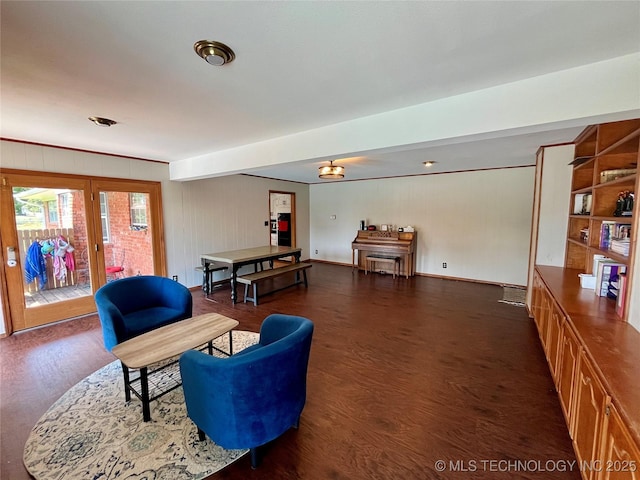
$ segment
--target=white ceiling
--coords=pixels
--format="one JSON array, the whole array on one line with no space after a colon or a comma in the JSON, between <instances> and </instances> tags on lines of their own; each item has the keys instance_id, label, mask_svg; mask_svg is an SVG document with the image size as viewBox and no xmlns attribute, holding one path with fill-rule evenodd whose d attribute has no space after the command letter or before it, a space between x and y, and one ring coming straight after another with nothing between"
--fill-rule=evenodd
<instances>
[{"instance_id":1,"label":"white ceiling","mask_svg":"<svg viewBox=\"0 0 640 480\"><path fill-rule=\"evenodd\" d=\"M1 1L0 135L4 138L173 162L206 155L416 105L619 57L640 51L640 1L442 1L360 1L255 2L241 1ZM395 145L362 152L337 162L347 167L347 179L373 178L424 173L423 160L437 160L431 172L533 164L537 146L572 141L590 119L577 120L566 124L550 123L532 130L513 131L484 138L468 138L417 145ZM343 152L337 151L297 158L288 163L240 170L250 174L309 183L318 183L317 167L329 158L344 158ZM212 67L195 55L192 44L201 39L217 40L230 46L237 53L235 61L223 67ZM112 118L119 124L108 129L94 126L86 118L93 115Z\"/></svg>"}]
</instances>

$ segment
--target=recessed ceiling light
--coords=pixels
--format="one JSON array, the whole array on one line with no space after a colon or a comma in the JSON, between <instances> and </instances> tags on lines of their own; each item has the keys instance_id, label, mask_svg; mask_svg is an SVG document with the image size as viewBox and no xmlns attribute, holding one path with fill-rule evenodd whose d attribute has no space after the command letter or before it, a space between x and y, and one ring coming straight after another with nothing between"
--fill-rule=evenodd
<instances>
[{"instance_id":1,"label":"recessed ceiling light","mask_svg":"<svg viewBox=\"0 0 640 480\"><path fill-rule=\"evenodd\" d=\"M117 122L113 120L106 118L94 116L90 116L92 117L88 117L89 120L99 126L104 127L109 127L113 125L117 124Z\"/></svg>"},{"instance_id":2,"label":"recessed ceiling light","mask_svg":"<svg viewBox=\"0 0 640 480\"><path fill-rule=\"evenodd\" d=\"M428 168L429 167L433 166L433 165L438 162L434 161L426 161L422 163L424 164L424 166Z\"/></svg>"},{"instance_id":3,"label":"recessed ceiling light","mask_svg":"<svg viewBox=\"0 0 640 480\"><path fill-rule=\"evenodd\" d=\"M220 66L229 63L235 59L235 54L231 48L226 45L219 42L207 40L202 40L194 43L194 49L196 53L208 63L215 66Z\"/></svg>"}]
</instances>

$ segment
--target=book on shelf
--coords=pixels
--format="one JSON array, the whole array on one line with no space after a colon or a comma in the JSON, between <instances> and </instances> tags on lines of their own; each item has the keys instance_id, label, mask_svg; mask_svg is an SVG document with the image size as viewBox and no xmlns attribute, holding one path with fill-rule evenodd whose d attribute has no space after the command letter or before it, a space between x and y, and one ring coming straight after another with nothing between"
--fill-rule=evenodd
<instances>
[{"instance_id":1,"label":"book on shelf","mask_svg":"<svg viewBox=\"0 0 640 480\"><path fill-rule=\"evenodd\" d=\"M600 234L599 249L605 250L609 248L612 237L613 237L613 233L615 229L615 221L602 221L600 229Z\"/></svg>"},{"instance_id":2,"label":"book on shelf","mask_svg":"<svg viewBox=\"0 0 640 480\"><path fill-rule=\"evenodd\" d=\"M596 286L596 278L598 271L600 262L611 262L615 261L611 258L605 257L605 255L595 254L593 257L593 263L590 276L585 274L583 276L591 278L587 278L581 279L581 284L584 288L588 288L594 290L597 295L598 293Z\"/></svg>"},{"instance_id":3,"label":"book on shelf","mask_svg":"<svg viewBox=\"0 0 640 480\"><path fill-rule=\"evenodd\" d=\"M624 239L611 239L610 250L613 252L623 255L628 256L630 249L630 241L629 237Z\"/></svg>"},{"instance_id":4,"label":"book on shelf","mask_svg":"<svg viewBox=\"0 0 640 480\"><path fill-rule=\"evenodd\" d=\"M627 292L627 280L626 273L619 275L618 284L618 292L616 300L616 312L619 317L623 318L625 311L625 304Z\"/></svg>"},{"instance_id":5,"label":"book on shelf","mask_svg":"<svg viewBox=\"0 0 640 480\"><path fill-rule=\"evenodd\" d=\"M601 254L597 254L593 255L593 262L591 274L595 277L597 275L599 263L603 261L613 262L614 260L613 259Z\"/></svg>"},{"instance_id":6,"label":"book on shelf","mask_svg":"<svg viewBox=\"0 0 640 480\"><path fill-rule=\"evenodd\" d=\"M619 282L619 277L621 273L626 273L626 265L624 264L613 261L599 261L596 275L595 290L596 295L601 296L614 296L618 293L616 288L611 289L611 282Z\"/></svg>"},{"instance_id":7,"label":"book on shelf","mask_svg":"<svg viewBox=\"0 0 640 480\"><path fill-rule=\"evenodd\" d=\"M619 239L630 239L631 235L631 224L627 223L615 223L613 229L612 234L612 238Z\"/></svg>"},{"instance_id":8,"label":"book on shelf","mask_svg":"<svg viewBox=\"0 0 640 480\"><path fill-rule=\"evenodd\" d=\"M591 211L592 199L592 194L588 193L581 194L576 194L575 196L573 214L580 215L589 215Z\"/></svg>"}]
</instances>

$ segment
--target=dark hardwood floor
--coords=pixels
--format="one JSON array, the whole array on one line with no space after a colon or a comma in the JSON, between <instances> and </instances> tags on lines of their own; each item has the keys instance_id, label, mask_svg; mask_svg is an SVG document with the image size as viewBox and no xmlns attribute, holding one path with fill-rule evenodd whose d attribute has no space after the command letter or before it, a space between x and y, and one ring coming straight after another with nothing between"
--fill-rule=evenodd
<instances>
[{"instance_id":1,"label":"dark hardwood floor","mask_svg":"<svg viewBox=\"0 0 640 480\"><path fill-rule=\"evenodd\" d=\"M580 479L578 470L562 463L576 460L533 321L529 319L524 308L498 302L503 290L496 286L421 277L392 279L390 275L354 273L348 267L315 263L309 273L309 289L298 286L261 298L261 305L243 304L231 305L228 288L213 293L214 302L205 300L201 291L194 291L194 313L217 312L240 320L239 329L257 331L265 315L276 312L306 316L316 323L309 368L307 402L298 430L291 430L263 448L262 465L253 472L248 455L209 478L216 479L457 479ZM32 426L57 398L84 377L115 359L104 350L98 318L90 316L0 338L1 462L0 479L21 480L30 478L22 464L22 449Z\"/></svg>"}]
</instances>

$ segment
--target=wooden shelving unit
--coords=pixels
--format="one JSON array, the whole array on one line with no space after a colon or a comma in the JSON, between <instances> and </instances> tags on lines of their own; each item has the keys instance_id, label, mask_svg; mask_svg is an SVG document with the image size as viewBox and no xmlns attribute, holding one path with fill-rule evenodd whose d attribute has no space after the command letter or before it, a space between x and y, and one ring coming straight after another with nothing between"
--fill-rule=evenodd
<instances>
[{"instance_id":1,"label":"wooden shelving unit","mask_svg":"<svg viewBox=\"0 0 640 480\"><path fill-rule=\"evenodd\" d=\"M565 263L565 268L578 269L585 273L592 274L594 255L602 254L628 266L627 278L632 276L631 268L637 236L637 218L640 213L636 200L631 216L615 216L616 203L621 192L628 191L634 193L640 190L637 170L640 148L640 118L591 126L585 129L575 141L575 156L571 192L571 213L569 217ZM628 255L619 254L606 247L601 247L600 239L603 222L612 222L632 225L631 249ZM585 195L590 197L590 210L574 213L582 206ZM620 177L611 179L611 171L622 171Z\"/></svg>"}]
</instances>

